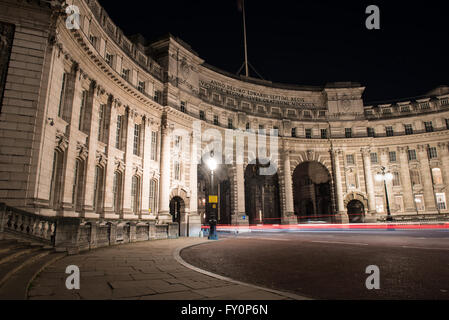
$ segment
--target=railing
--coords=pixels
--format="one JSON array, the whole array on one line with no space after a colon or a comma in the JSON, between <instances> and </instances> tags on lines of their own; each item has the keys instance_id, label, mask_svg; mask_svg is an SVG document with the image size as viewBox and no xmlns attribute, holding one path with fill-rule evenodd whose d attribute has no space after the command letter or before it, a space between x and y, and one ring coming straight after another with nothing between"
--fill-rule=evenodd
<instances>
[{"instance_id":1,"label":"railing","mask_svg":"<svg viewBox=\"0 0 449 320\"><path fill-rule=\"evenodd\" d=\"M79 218L55 217L47 217L41 216L10 207L0 203L0 240L5 232L11 233L23 237L38 241L55 247L57 251L61 251L75 254L79 252L96 248L119 244L160 239L171 239L179 237L179 223L157 224L155 220L129 220L131 221L92 219L88 220Z\"/></svg>"},{"instance_id":2,"label":"railing","mask_svg":"<svg viewBox=\"0 0 449 320\"><path fill-rule=\"evenodd\" d=\"M21 210L7 206L4 204L0 204L0 233L6 231L13 233L19 234L28 238L35 239L48 244L54 245L56 226L56 218L35 215Z\"/></svg>"},{"instance_id":3,"label":"railing","mask_svg":"<svg viewBox=\"0 0 449 320\"><path fill-rule=\"evenodd\" d=\"M391 218L393 222L445 222L449 221L449 214L414 214L412 215L392 215ZM379 218L378 219L379 222L384 222L388 221L388 216L383 216Z\"/></svg>"}]
</instances>

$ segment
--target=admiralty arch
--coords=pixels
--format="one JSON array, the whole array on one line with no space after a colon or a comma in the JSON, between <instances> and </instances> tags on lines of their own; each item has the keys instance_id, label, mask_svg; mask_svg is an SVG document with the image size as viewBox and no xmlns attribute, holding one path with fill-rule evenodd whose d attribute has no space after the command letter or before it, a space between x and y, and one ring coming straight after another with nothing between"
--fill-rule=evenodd
<instances>
[{"instance_id":1,"label":"admiralty arch","mask_svg":"<svg viewBox=\"0 0 449 320\"><path fill-rule=\"evenodd\" d=\"M180 235L197 236L201 225L206 223L205 207L210 190L209 170L202 159L209 152L212 137L223 141L213 146L221 162L215 173L218 195L218 224L244 226L256 224L298 224L311 222L350 223L377 222L388 213L384 182L375 178L384 168L391 178L387 181L388 203L393 216L449 213L447 204L449 177L449 87L439 87L418 97L367 106L363 100L364 87L357 83L331 83L318 87L281 84L227 73L208 64L185 42L171 34L150 43L140 36L127 37L95 0L76 0L69 2L79 9L79 20L70 25L65 7L58 2L0 0L0 104L0 202L36 216L78 218L94 221L121 220L151 221L156 225L178 222ZM266 154L254 153L255 145L266 145ZM243 136L243 152L238 152L237 140ZM276 168L269 174L260 174L268 167Z\"/></svg>"}]
</instances>

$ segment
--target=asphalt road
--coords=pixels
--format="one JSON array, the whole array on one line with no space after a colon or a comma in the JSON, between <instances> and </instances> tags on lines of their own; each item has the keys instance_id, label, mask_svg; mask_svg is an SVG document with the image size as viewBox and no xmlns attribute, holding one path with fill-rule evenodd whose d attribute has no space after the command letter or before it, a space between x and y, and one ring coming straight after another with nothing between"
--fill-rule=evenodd
<instances>
[{"instance_id":1,"label":"asphalt road","mask_svg":"<svg viewBox=\"0 0 449 320\"><path fill-rule=\"evenodd\" d=\"M425 230L421 231L350 231L330 232L322 231L286 233L272 232L242 234L237 236L220 234L222 240L185 249L181 253L182 258L190 264L212 272L238 280L279 290L286 291L316 299L363 299L449 300L449 230ZM370 275L366 273L366 268L372 264L380 268L380 290L367 290L365 282Z\"/></svg>"}]
</instances>

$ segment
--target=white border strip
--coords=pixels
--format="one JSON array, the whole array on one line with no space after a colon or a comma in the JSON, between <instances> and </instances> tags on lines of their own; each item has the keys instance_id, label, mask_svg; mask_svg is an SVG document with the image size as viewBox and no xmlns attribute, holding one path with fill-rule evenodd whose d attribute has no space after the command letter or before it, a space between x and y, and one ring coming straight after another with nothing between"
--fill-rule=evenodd
<instances>
[{"instance_id":1,"label":"white border strip","mask_svg":"<svg viewBox=\"0 0 449 320\"><path fill-rule=\"evenodd\" d=\"M204 270L189 264L181 258L180 253L183 249L185 249L207 243L206 241L201 243L195 244L177 248L174 252L174 257L176 261L185 267L208 276L221 280L248 287L272 293L289 298L295 300L313 300L309 298L290 293L262 287L243 282L239 281L226 277Z\"/></svg>"}]
</instances>

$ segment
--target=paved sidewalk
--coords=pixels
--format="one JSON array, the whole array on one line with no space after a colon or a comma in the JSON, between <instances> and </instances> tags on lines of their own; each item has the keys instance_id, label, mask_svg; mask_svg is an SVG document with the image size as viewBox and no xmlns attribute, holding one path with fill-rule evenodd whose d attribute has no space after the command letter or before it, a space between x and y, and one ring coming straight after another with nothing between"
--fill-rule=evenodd
<instances>
[{"instance_id":1,"label":"paved sidewalk","mask_svg":"<svg viewBox=\"0 0 449 320\"><path fill-rule=\"evenodd\" d=\"M167 300L201 300L205 299L220 300L287 300L292 298L287 294L270 292L253 287L222 280L194 271L182 265L175 260L174 256L178 248L202 243L208 240L183 238L174 240L165 240L136 243L98 249L75 256L69 256L57 262L46 269L34 280L28 293L30 299L59 300L85 299L94 300L120 299ZM65 286L65 281L68 276L65 271L68 265L77 265L80 269L81 277L80 290L68 291Z\"/></svg>"}]
</instances>

